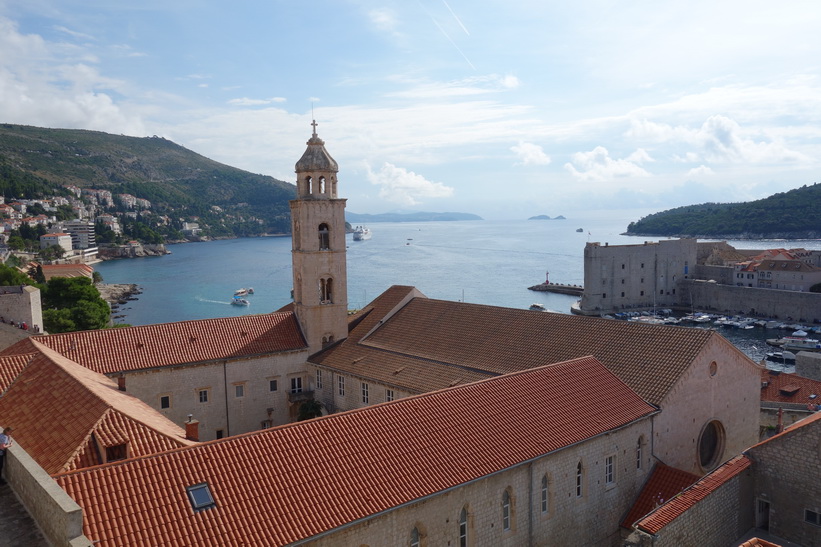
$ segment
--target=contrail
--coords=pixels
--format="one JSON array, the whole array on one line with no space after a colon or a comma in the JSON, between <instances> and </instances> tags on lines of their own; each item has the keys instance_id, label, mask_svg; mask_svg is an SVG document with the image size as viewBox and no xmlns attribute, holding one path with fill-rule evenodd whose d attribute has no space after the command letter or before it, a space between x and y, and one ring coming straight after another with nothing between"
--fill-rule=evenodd
<instances>
[{"instance_id":1,"label":"contrail","mask_svg":"<svg viewBox=\"0 0 821 547\"><path fill-rule=\"evenodd\" d=\"M449 5L446 0L442 0L444 4L450 12L454 18L468 36L470 35L469 31L467 30L465 26L462 22Z\"/></svg>"},{"instance_id":2,"label":"contrail","mask_svg":"<svg viewBox=\"0 0 821 547\"><path fill-rule=\"evenodd\" d=\"M432 16L431 18L437 27L442 33L450 42L453 46L462 56L471 67L474 70L476 70L475 66L472 63L468 58L462 51L458 46L436 20Z\"/></svg>"}]
</instances>

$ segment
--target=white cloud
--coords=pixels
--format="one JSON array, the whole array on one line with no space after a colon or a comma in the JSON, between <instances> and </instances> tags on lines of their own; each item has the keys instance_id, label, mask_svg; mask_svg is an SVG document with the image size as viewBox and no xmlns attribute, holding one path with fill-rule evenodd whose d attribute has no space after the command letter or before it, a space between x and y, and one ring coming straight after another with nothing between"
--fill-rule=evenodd
<instances>
[{"instance_id":1,"label":"white cloud","mask_svg":"<svg viewBox=\"0 0 821 547\"><path fill-rule=\"evenodd\" d=\"M497 74L488 74L482 76L478 76L445 82L435 82L407 80L403 77L398 77L394 79L401 83L411 83L410 87L406 90L389 93L387 96L411 99L430 98L441 99L449 97L471 96L482 94L495 93L515 89L521 84L517 76L509 75L501 76Z\"/></svg>"},{"instance_id":2,"label":"white cloud","mask_svg":"<svg viewBox=\"0 0 821 547\"><path fill-rule=\"evenodd\" d=\"M518 158L516 165L548 165L551 161L550 157L545 154L541 146L531 143L520 141L518 144L510 148Z\"/></svg>"},{"instance_id":3,"label":"white cloud","mask_svg":"<svg viewBox=\"0 0 821 547\"><path fill-rule=\"evenodd\" d=\"M424 177L413 172L386 162L377 173L371 170L370 165L366 165L367 178L371 183L380 187L379 198L406 206L411 206L419 204L421 198L436 198L449 197L454 194L454 189L441 183L429 181Z\"/></svg>"},{"instance_id":4,"label":"white cloud","mask_svg":"<svg viewBox=\"0 0 821 547\"><path fill-rule=\"evenodd\" d=\"M243 98L232 99L228 101L228 104L236 106L255 106L286 102L286 99L281 97L274 97L266 99L253 99L246 97L241 97Z\"/></svg>"},{"instance_id":5,"label":"white cloud","mask_svg":"<svg viewBox=\"0 0 821 547\"><path fill-rule=\"evenodd\" d=\"M397 34L396 29L398 22L395 13L386 8L381 8L379 9L375 9L368 12L368 18L377 30L391 34Z\"/></svg>"},{"instance_id":6,"label":"white cloud","mask_svg":"<svg viewBox=\"0 0 821 547\"><path fill-rule=\"evenodd\" d=\"M53 28L59 32L67 34L71 37L86 40L96 40L93 36L83 33L74 31L63 26L54 26Z\"/></svg>"},{"instance_id":7,"label":"white cloud","mask_svg":"<svg viewBox=\"0 0 821 547\"><path fill-rule=\"evenodd\" d=\"M564 167L576 178L583 181L593 181L600 182L623 177L646 177L651 175L637 163L645 161L652 161L648 154L642 150L635 151L628 159L614 159L610 157L607 149L598 145L594 150L587 152L578 152L572 155L572 163L566 163Z\"/></svg>"},{"instance_id":8,"label":"white cloud","mask_svg":"<svg viewBox=\"0 0 821 547\"><path fill-rule=\"evenodd\" d=\"M690 169L687 173L687 178L703 178L714 174L714 172L711 168L704 165L701 165L698 167Z\"/></svg>"}]
</instances>

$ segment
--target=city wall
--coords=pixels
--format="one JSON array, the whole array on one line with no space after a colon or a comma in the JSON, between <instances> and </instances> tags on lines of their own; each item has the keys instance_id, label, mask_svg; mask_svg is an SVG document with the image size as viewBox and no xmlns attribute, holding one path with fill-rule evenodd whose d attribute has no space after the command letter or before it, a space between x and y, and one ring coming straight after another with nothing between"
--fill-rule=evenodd
<instances>
[{"instance_id":1,"label":"city wall","mask_svg":"<svg viewBox=\"0 0 821 547\"><path fill-rule=\"evenodd\" d=\"M812 293L722 285L699 280L681 280L679 285L683 308L726 314L736 314L765 317L784 320L793 320L804 323L821 322L821 293Z\"/></svg>"},{"instance_id":2,"label":"city wall","mask_svg":"<svg viewBox=\"0 0 821 547\"><path fill-rule=\"evenodd\" d=\"M31 457L28 453L16 444L7 449L4 473L8 482L19 500L36 523L45 538L54 546L77 547L92 547L92 543L83 533L82 509Z\"/></svg>"},{"instance_id":3,"label":"city wall","mask_svg":"<svg viewBox=\"0 0 821 547\"><path fill-rule=\"evenodd\" d=\"M0 316L8 323L12 321L18 324L24 321L32 332L41 332L43 327L40 290L32 286L5 286L0 288Z\"/></svg>"}]
</instances>

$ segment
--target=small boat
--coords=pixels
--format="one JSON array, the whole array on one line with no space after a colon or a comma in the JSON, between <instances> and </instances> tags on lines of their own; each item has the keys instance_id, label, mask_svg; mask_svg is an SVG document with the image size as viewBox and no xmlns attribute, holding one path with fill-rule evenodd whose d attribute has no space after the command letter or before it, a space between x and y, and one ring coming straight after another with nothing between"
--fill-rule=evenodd
<instances>
[{"instance_id":1,"label":"small boat","mask_svg":"<svg viewBox=\"0 0 821 547\"><path fill-rule=\"evenodd\" d=\"M796 358L794 353L788 351L783 352L770 352L766 354L766 360L777 363L788 365L794 365Z\"/></svg>"},{"instance_id":2,"label":"small boat","mask_svg":"<svg viewBox=\"0 0 821 547\"><path fill-rule=\"evenodd\" d=\"M249 301L239 296L235 296L232 300L231 303L232 305L241 306L247 306L251 305Z\"/></svg>"},{"instance_id":3,"label":"small boat","mask_svg":"<svg viewBox=\"0 0 821 547\"><path fill-rule=\"evenodd\" d=\"M534 303L530 305L529 309L535 311L546 311L546 307L539 303Z\"/></svg>"},{"instance_id":4,"label":"small boat","mask_svg":"<svg viewBox=\"0 0 821 547\"><path fill-rule=\"evenodd\" d=\"M576 229L576 232L581 233L584 231L583 228L580 228Z\"/></svg>"},{"instance_id":5,"label":"small boat","mask_svg":"<svg viewBox=\"0 0 821 547\"><path fill-rule=\"evenodd\" d=\"M368 227L362 226L357 226L353 233L353 240L358 241L362 241L367 240L371 238L371 232Z\"/></svg>"}]
</instances>

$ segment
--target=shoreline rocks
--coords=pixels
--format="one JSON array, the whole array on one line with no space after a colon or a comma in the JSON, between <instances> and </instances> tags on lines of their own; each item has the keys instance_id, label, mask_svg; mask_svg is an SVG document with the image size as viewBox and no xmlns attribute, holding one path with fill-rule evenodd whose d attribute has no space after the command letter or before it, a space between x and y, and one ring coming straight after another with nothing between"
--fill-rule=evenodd
<instances>
[{"instance_id":1,"label":"shoreline rocks","mask_svg":"<svg viewBox=\"0 0 821 547\"><path fill-rule=\"evenodd\" d=\"M136 295L140 294L143 291L135 284L106 284L100 283L95 285L103 299L111 306L114 311L118 305L123 304Z\"/></svg>"},{"instance_id":2,"label":"shoreline rocks","mask_svg":"<svg viewBox=\"0 0 821 547\"><path fill-rule=\"evenodd\" d=\"M132 243L125 245L100 247L98 250L98 256L100 260L107 260L125 258L134 258L150 256L162 256L170 253L164 244L150 244Z\"/></svg>"}]
</instances>

